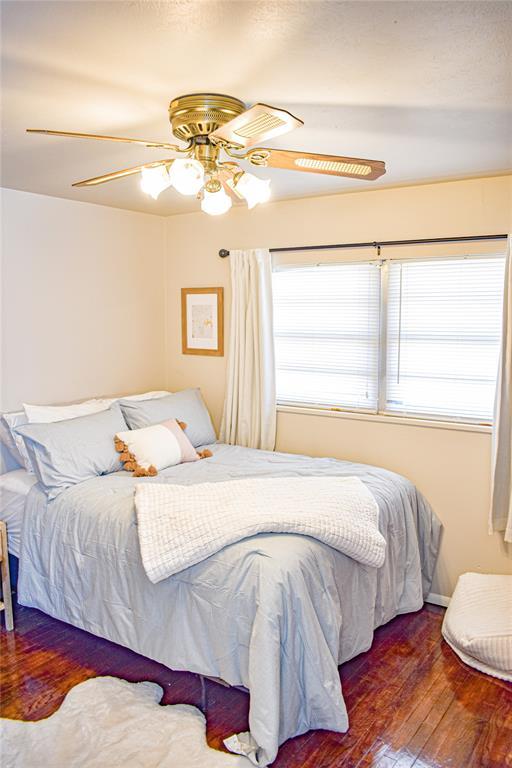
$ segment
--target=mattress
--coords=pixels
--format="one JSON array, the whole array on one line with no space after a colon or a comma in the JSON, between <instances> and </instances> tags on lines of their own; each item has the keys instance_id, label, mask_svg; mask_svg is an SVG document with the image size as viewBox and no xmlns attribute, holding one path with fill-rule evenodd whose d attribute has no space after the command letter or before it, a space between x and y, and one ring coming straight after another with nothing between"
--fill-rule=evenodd
<instances>
[{"instance_id":1,"label":"mattress","mask_svg":"<svg viewBox=\"0 0 512 768\"><path fill-rule=\"evenodd\" d=\"M342 693L338 665L371 647L374 629L400 613L419 610L430 587L439 544L440 524L427 502L409 480L387 470L360 464L214 444L211 459L170 467L154 478L134 478L124 471L93 479L67 489L49 503L37 484L30 492L26 507L20 562L19 602L134 650L175 670L188 670L247 688L250 694L249 733L238 735L253 763L264 766L274 761L280 743L311 728L346 731L350 723ZM294 534L259 534L227 546L207 559L153 585L147 577L141 561L134 505L134 486L141 482L193 484L245 477L323 476L358 476L374 496L379 508L379 529L386 541L386 559L381 569L365 566L309 536Z\"/></svg>"},{"instance_id":2,"label":"mattress","mask_svg":"<svg viewBox=\"0 0 512 768\"><path fill-rule=\"evenodd\" d=\"M37 481L36 477L23 469L18 469L0 475L0 519L6 523L7 528L8 548L9 552L18 558L20 554L21 534L26 500L30 490Z\"/></svg>"}]
</instances>

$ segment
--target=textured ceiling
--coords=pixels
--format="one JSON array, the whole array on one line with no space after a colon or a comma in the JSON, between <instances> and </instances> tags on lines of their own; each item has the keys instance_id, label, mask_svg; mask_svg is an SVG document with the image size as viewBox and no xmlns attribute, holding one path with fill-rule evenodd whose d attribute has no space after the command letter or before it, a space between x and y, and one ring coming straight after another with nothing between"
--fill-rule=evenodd
<instances>
[{"instance_id":1,"label":"textured ceiling","mask_svg":"<svg viewBox=\"0 0 512 768\"><path fill-rule=\"evenodd\" d=\"M2 185L12 188L164 215L198 209L198 202L167 189L156 202L143 194L134 176L89 189L71 189L71 182L166 156L162 150L25 134L27 127L110 134L155 140L171 140L166 108L171 97L188 92L211 91L235 95L249 104L261 101L288 109L306 121L304 127L268 145L386 160L388 173L377 182L346 180L274 169L256 172L272 178L273 199L316 195L377 186L502 171L512 168L512 2L250 2L183 1L173 2L28 2L2 2L2 106L3 110Z\"/></svg>"}]
</instances>

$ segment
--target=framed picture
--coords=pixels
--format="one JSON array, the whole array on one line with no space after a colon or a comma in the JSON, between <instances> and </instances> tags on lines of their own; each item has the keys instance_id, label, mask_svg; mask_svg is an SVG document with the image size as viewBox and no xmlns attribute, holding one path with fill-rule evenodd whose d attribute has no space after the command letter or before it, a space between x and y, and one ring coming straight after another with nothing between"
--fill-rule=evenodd
<instances>
[{"instance_id":1,"label":"framed picture","mask_svg":"<svg viewBox=\"0 0 512 768\"><path fill-rule=\"evenodd\" d=\"M181 288L182 349L183 354L223 356L224 352L223 303L223 287L216 288Z\"/></svg>"}]
</instances>

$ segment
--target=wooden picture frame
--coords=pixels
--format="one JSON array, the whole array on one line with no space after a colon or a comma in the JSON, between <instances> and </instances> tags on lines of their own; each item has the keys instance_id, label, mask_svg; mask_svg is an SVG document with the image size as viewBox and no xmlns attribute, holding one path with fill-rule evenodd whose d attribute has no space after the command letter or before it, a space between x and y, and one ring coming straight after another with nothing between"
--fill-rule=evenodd
<instances>
[{"instance_id":1,"label":"wooden picture frame","mask_svg":"<svg viewBox=\"0 0 512 768\"><path fill-rule=\"evenodd\" d=\"M224 356L224 317L223 296L224 290L221 286L212 288L181 288L181 295L182 354Z\"/></svg>"}]
</instances>

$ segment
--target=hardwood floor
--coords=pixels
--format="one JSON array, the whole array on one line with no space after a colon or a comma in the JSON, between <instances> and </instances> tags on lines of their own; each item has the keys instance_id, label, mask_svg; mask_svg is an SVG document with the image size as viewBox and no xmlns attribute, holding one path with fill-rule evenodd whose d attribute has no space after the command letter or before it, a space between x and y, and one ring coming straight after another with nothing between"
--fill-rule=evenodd
<instances>
[{"instance_id":1,"label":"hardwood floor","mask_svg":"<svg viewBox=\"0 0 512 768\"><path fill-rule=\"evenodd\" d=\"M435 768L504 768L512 765L512 686L474 671L462 664L440 637L443 609L427 606L419 612L398 617L377 631L372 649L342 666L340 673L351 725L346 735L317 730L289 741L281 747L273 768ZM1 713L4 717L35 720L48 716L59 707L67 691L79 682L98 675L112 675L132 681L150 680L160 683L164 690L163 704L188 703L201 706L200 679L194 674L176 672L111 643L52 619L35 610L16 607L14 633L0 632L1 671ZM207 736L210 746L222 749L222 739L234 732L247 729L248 695L207 681Z\"/></svg>"}]
</instances>

